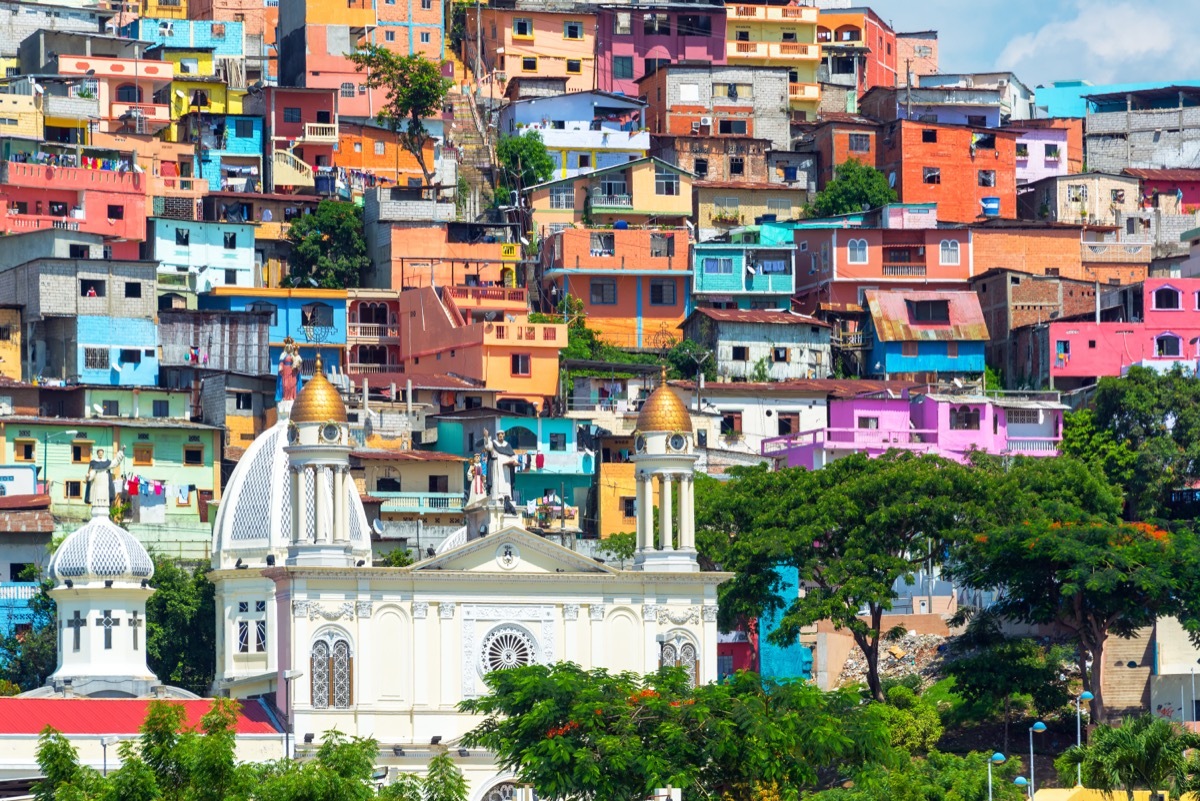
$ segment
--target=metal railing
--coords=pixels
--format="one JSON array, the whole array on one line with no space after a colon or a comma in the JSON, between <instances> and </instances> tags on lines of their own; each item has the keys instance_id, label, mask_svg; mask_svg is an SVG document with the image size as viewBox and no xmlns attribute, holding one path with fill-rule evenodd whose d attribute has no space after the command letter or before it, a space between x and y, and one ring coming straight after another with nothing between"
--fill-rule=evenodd
<instances>
[{"instance_id":1,"label":"metal railing","mask_svg":"<svg viewBox=\"0 0 1200 801\"><path fill-rule=\"evenodd\" d=\"M366 493L372 497L384 499L384 508L388 510L423 510L440 511L461 510L463 506L463 498L461 493L432 493L381 491L373 491Z\"/></svg>"},{"instance_id":2,"label":"metal railing","mask_svg":"<svg viewBox=\"0 0 1200 801\"><path fill-rule=\"evenodd\" d=\"M592 196L591 201L593 207L614 207L633 208L632 196L627 194L617 195L602 195L598 194Z\"/></svg>"},{"instance_id":3,"label":"metal railing","mask_svg":"<svg viewBox=\"0 0 1200 801\"><path fill-rule=\"evenodd\" d=\"M1021 438L1011 438L1007 440L1005 451L1016 454L1026 453L1041 454L1054 454L1058 453L1062 439L1058 437L1023 437Z\"/></svg>"},{"instance_id":4,"label":"metal railing","mask_svg":"<svg viewBox=\"0 0 1200 801\"><path fill-rule=\"evenodd\" d=\"M347 332L350 338L399 338L399 326L395 324L357 323L349 322Z\"/></svg>"},{"instance_id":5,"label":"metal railing","mask_svg":"<svg viewBox=\"0 0 1200 801\"><path fill-rule=\"evenodd\" d=\"M924 277L927 273L926 266L917 264L884 264L882 268L882 273L884 276L905 277Z\"/></svg>"},{"instance_id":6,"label":"metal railing","mask_svg":"<svg viewBox=\"0 0 1200 801\"><path fill-rule=\"evenodd\" d=\"M403 364L397 363L354 363L352 362L347 365L347 372L352 374L404 373L404 368Z\"/></svg>"},{"instance_id":7,"label":"metal railing","mask_svg":"<svg viewBox=\"0 0 1200 801\"><path fill-rule=\"evenodd\" d=\"M824 444L838 447L891 448L921 450L931 448L937 444L938 431L934 429L912 429L905 431L880 429L836 428L831 427L812 430L762 440L760 451L763 455L778 453L796 448Z\"/></svg>"}]
</instances>

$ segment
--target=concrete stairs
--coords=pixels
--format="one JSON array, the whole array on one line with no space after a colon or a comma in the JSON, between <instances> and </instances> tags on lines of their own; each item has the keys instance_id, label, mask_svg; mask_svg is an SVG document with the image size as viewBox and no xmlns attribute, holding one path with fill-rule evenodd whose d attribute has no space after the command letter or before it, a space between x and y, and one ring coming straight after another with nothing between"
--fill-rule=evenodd
<instances>
[{"instance_id":1,"label":"concrete stairs","mask_svg":"<svg viewBox=\"0 0 1200 801\"><path fill-rule=\"evenodd\" d=\"M1110 720L1119 720L1126 714L1139 714L1149 708L1149 682L1153 666L1153 625L1137 630L1134 637L1127 639L1110 635L1104 646L1102 660L1103 667L1102 686L1106 714Z\"/></svg>"},{"instance_id":2,"label":"concrete stairs","mask_svg":"<svg viewBox=\"0 0 1200 801\"><path fill-rule=\"evenodd\" d=\"M479 128L472 107L473 97L453 91L446 99L453 110L454 127L451 133L452 139L459 152L459 174L467 184L467 196L462 215L465 220L474 220L483 212L486 202L485 196L489 198L493 188L493 167L490 150L486 140Z\"/></svg>"}]
</instances>

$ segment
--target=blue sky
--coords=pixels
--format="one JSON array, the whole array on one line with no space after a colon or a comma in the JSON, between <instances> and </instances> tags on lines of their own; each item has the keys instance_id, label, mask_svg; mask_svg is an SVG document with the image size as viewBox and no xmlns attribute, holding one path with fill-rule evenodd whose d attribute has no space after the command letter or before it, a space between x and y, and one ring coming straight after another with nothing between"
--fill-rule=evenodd
<instances>
[{"instance_id":1,"label":"blue sky","mask_svg":"<svg viewBox=\"0 0 1200 801\"><path fill-rule=\"evenodd\" d=\"M941 70L948 72L965 72L1010 69L1030 86L1063 79L1084 78L1096 83L1159 81L1200 78L1200 0L976 0L865 0L873 9L897 31L938 29Z\"/></svg>"}]
</instances>

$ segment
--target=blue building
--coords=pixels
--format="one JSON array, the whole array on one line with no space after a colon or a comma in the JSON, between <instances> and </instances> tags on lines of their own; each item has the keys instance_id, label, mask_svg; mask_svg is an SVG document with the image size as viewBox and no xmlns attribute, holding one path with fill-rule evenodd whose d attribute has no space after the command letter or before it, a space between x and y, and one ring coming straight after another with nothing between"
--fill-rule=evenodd
<instances>
[{"instance_id":1,"label":"blue building","mask_svg":"<svg viewBox=\"0 0 1200 801\"><path fill-rule=\"evenodd\" d=\"M176 50L211 50L215 58L225 57L238 58L244 56L244 24L238 21L140 18L121 28L121 36L153 43L159 46Z\"/></svg>"},{"instance_id":2,"label":"blue building","mask_svg":"<svg viewBox=\"0 0 1200 801\"><path fill-rule=\"evenodd\" d=\"M1096 85L1084 80L1054 81L1050 86L1039 86L1036 90L1036 106L1046 109L1048 117L1085 117L1087 112L1086 96L1117 93L1136 92L1174 86L1193 87L1200 86L1200 80L1186 80Z\"/></svg>"},{"instance_id":3,"label":"blue building","mask_svg":"<svg viewBox=\"0 0 1200 801\"><path fill-rule=\"evenodd\" d=\"M158 382L159 367L157 327L154 320L138 318L99 316L80 316L74 321L75 337L74 370L69 370L69 379L75 383L123 386L155 386Z\"/></svg>"},{"instance_id":4,"label":"blue building","mask_svg":"<svg viewBox=\"0 0 1200 801\"><path fill-rule=\"evenodd\" d=\"M346 290L314 289L215 287L198 297L198 308L203 309L234 311L268 311L272 313L269 335L272 370L277 365L283 351L285 337L290 337L298 344L303 361L302 374L311 376L316 355L320 352L326 373L343 371L342 355L345 351L347 327L347 294Z\"/></svg>"},{"instance_id":5,"label":"blue building","mask_svg":"<svg viewBox=\"0 0 1200 801\"><path fill-rule=\"evenodd\" d=\"M262 185L263 121L261 117L231 114L192 113L182 116L179 123L181 130L192 131L193 138L198 128L200 141L200 177L209 182L209 191L259 191Z\"/></svg>"},{"instance_id":6,"label":"blue building","mask_svg":"<svg viewBox=\"0 0 1200 801\"><path fill-rule=\"evenodd\" d=\"M867 373L874 377L906 377L921 380L960 376L978 376L985 371L985 347L990 338L977 294L967 291L887 291L869 290L864 292L869 314L863 342L870 342L870 356L867 362Z\"/></svg>"},{"instance_id":7,"label":"blue building","mask_svg":"<svg viewBox=\"0 0 1200 801\"><path fill-rule=\"evenodd\" d=\"M763 677L778 680L809 679L813 678L813 649L811 643L797 642L787 646L781 646L772 642L770 636L778 629L788 604L799 595L799 579L797 567L780 567L775 569L781 580L779 595L784 599L785 609L766 614L758 619L759 672Z\"/></svg>"},{"instance_id":8,"label":"blue building","mask_svg":"<svg viewBox=\"0 0 1200 801\"><path fill-rule=\"evenodd\" d=\"M791 230L768 226L737 228L727 237L728 241L708 241L695 244L692 294L694 303L699 306L744 309L788 309L796 287L794 258L796 247L791 241Z\"/></svg>"}]
</instances>

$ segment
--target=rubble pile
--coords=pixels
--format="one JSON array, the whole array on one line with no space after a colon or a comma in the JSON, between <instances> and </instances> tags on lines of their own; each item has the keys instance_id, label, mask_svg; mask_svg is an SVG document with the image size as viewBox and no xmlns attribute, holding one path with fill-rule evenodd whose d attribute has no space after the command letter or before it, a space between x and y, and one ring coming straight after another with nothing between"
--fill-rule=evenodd
<instances>
[{"instance_id":1,"label":"rubble pile","mask_svg":"<svg viewBox=\"0 0 1200 801\"><path fill-rule=\"evenodd\" d=\"M948 637L938 635L918 634L910 632L897 640L892 640L881 643L879 663L880 678L899 678L918 673L926 684L934 682ZM866 684L867 662L860 648L854 645L844 665L837 686Z\"/></svg>"}]
</instances>

